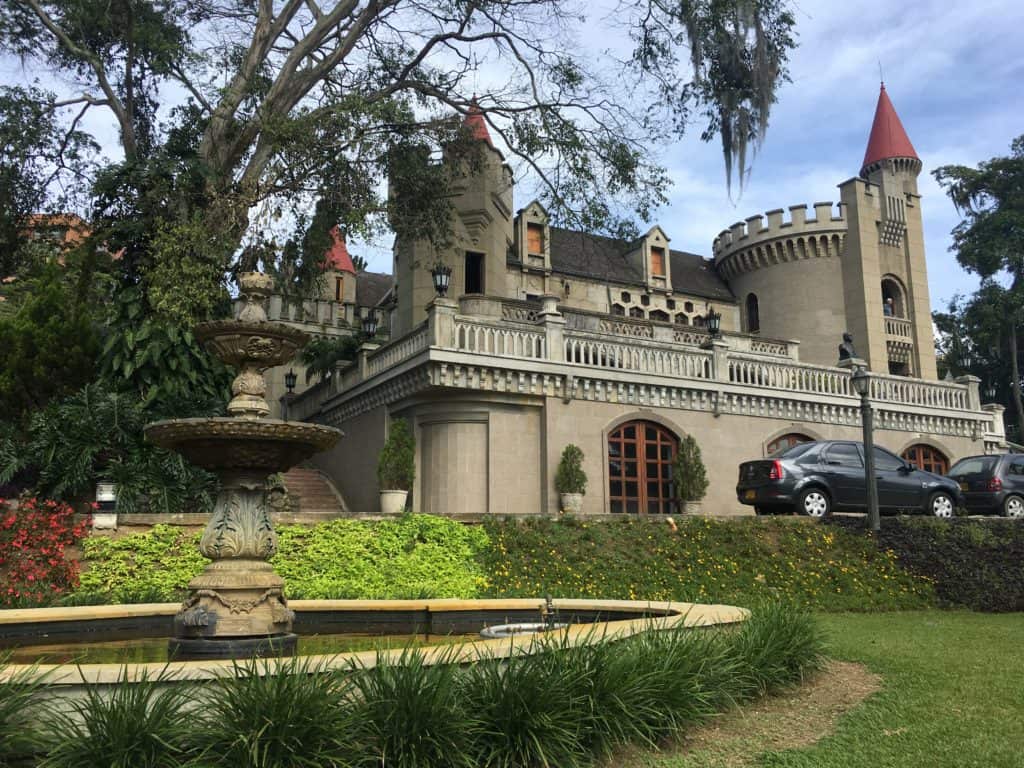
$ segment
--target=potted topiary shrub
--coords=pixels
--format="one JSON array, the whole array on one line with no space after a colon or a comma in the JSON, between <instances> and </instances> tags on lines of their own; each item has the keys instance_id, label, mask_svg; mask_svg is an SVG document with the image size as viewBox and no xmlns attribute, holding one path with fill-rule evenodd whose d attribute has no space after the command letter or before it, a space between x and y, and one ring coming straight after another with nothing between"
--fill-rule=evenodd
<instances>
[{"instance_id":1,"label":"potted topiary shrub","mask_svg":"<svg viewBox=\"0 0 1024 768\"><path fill-rule=\"evenodd\" d=\"M377 468L382 514L398 514L404 510L408 493L415 477L415 444L408 422L402 419L391 422L388 438L380 454Z\"/></svg>"},{"instance_id":2,"label":"potted topiary shrub","mask_svg":"<svg viewBox=\"0 0 1024 768\"><path fill-rule=\"evenodd\" d=\"M577 514L581 512L587 482L587 478L582 468L582 463L584 455L581 449L573 444L569 444L564 449L560 459L555 478L555 486L560 495L560 509L565 512Z\"/></svg>"},{"instance_id":3,"label":"potted topiary shrub","mask_svg":"<svg viewBox=\"0 0 1024 768\"><path fill-rule=\"evenodd\" d=\"M706 470L702 460L700 449L693 435L686 435L681 441L674 461L673 478L676 496L682 511L688 514L699 514L701 510L701 501L705 496L708 485Z\"/></svg>"}]
</instances>

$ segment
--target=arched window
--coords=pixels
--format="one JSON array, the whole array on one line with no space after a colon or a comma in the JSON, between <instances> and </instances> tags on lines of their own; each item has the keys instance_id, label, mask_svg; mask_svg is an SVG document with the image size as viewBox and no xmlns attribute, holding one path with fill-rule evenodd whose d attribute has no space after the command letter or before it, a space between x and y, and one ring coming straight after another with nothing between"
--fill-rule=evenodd
<instances>
[{"instance_id":1,"label":"arched window","mask_svg":"<svg viewBox=\"0 0 1024 768\"><path fill-rule=\"evenodd\" d=\"M662 322L666 322L666 323L670 321L670 317L666 311L660 310L652 310L649 315L649 318L654 321Z\"/></svg>"},{"instance_id":2,"label":"arched window","mask_svg":"<svg viewBox=\"0 0 1024 768\"><path fill-rule=\"evenodd\" d=\"M760 331L759 310L758 299L755 293L749 293L746 299L746 331L750 333L756 333Z\"/></svg>"},{"instance_id":3,"label":"arched window","mask_svg":"<svg viewBox=\"0 0 1024 768\"><path fill-rule=\"evenodd\" d=\"M618 316L625 316L625 309L621 304L616 303L612 305L612 314Z\"/></svg>"},{"instance_id":4,"label":"arched window","mask_svg":"<svg viewBox=\"0 0 1024 768\"><path fill-rule=\"evenodd\" d=\"M765 449L767 456L772 456L795 445L813 440L814 439L802 433L788 433L774 439L768 443Z\"/></svg>"},{"instance_id":5,"label":"arched window","mask_svg":"<svg viewBox=\"0 0 1024 768\"><path fill-rule=\"evenodd\" d=\"M902 455L905 460L920 469L938 474L945 475L949 469L949 460L942 452L931 446L924 444L915 444L906 449Z\"/></svg>"},{"instance_id":6,"label":"arched window","mask_svg":"<svg viewBox=\"0 0 1024 768\"><path fill-rule=\"evenodd\" d=\"M888 276L882 278L881 285L883 304L883 310L885 315L901 318L907 318L905 296L902 285L895 277Z\"/></svg>"},{"instance_id":7,"label":"arched window","mask_svg":"<svg viewBox=\"0 0 1024 768\"><path fill-rule=\"evenodd\" d=\"M640 307L635 306L630 308L629 312L629 316L635 318L644 318L645 314L644 310Z\"/></svg>"},{"instance_id":8,"label":"arched window","mask_svg":"<svg viewBox=\"0 0 1024 768\"><path fill-rule=\"evenodd\" d=\"M672 478L672 465L678 449L678 440L672 432L659 424L647 421L633 421L620 426L610 433L608 440L609 494L611 513L672 513L676 507Z\"/></svg>"},{"instance_id":9,"label":"arched window","mask_svg":"<svg viewBox=\"0 0 1024 768\"><path fill-rule=\"evenodd\" d=\"M674 323L681 325L689 325L689 319L687 315L683 313L679 313L675 315Z\"/></svg>"}]
</instances>

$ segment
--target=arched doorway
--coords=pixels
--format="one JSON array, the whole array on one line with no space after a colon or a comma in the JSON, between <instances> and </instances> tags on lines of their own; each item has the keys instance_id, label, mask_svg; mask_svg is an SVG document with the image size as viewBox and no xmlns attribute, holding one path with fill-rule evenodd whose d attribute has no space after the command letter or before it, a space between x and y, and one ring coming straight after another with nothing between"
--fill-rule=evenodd
<instances>
[{"instance_id":1,"label":"arched doorway","mask_svg":"<svg viewBox=\"0 0 1024 768\"><path fill-rule=\"evenodd\" d=\"M943 475L949 471L949 460L940 450L925 444L916 444L907 448L902 454L902 458L921 470Z\"/></svg>"},{"instance_id":2,"label":"arched doorway","mask_svg":"<svg viewBox=\"0 0 1024 768\"><path fill-rule=\"evenodd\" d=\"M672 465L678 449L678 439L670 430L654 422L638 420L622 424L608 435L609 508L612 513L641 513L648 514L671 513L676 509L672 479Z\"/></svg>"},{"instance_id":3,"label":"arched doorway","mask_svg":"<svg viewBox=\"0 0 1024 768\"><path fill-rule=\"evenodd\" d=\"M782 435L774 439L767 444L765 448L766 456L772 456L793 446L802 443L808 442L814 439L806 434L792 432Z\"/></svg>"}]
</instances>

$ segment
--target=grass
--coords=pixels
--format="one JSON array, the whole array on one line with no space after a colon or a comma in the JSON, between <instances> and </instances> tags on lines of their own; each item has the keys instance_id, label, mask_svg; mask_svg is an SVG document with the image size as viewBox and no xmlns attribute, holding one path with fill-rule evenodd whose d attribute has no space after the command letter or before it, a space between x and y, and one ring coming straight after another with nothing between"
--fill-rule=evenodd
<instances>
[{"instance_id":1,"label":"grass","mask_svg":"<svg viewBox=\"0 0 1024 768\"><path fill-rule=\"evenodd\" d=\"M1024 743L1024 647L1019 640L1024 633L1024 614L989 615L961 612L930 611L864 615L836 615L819 617L827 631L833 657L862 663L882 677L882 690L841 718L836 729L812 746L797 749L771 750L765 740L737 738L727 744L708 745L694 751L669 754L635 756L621 768L736 768L753 765L763 768L875 768L921 766L932 768L1009 768L1021 765ZM779 712L775 730L786 730L794 713ZM814 717L814 712L803 712L800 717Z\"/></svg>"}]
</instances>

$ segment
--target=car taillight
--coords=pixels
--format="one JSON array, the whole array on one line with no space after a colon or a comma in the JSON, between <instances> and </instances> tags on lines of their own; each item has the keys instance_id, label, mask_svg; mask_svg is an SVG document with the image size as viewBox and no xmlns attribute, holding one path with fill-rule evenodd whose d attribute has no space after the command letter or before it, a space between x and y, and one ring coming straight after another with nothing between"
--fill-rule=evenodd
<instances>
[{"instance_id":1,"label":"car taillight","mask_svg":"<svg viewBox=\"0 0 1024 768\"><path fill-rule=\"evenodd\" d=\"M780 461L778 460L773 460L769 475L769 480L781 480L785 477L785 473Z\"/></svg>"},{"instance_id":2,"label":"car taillight","mask_svg":"<svg viewBox=\"0 0 1024 768\"><path fill-rule=\"evenodd\" d=\"M1001 491L1003 485L1001 479L997 477L992 477L994 478L990 478L987 484L987 490L995 492Z\"/></svg>"}]
</instances>

